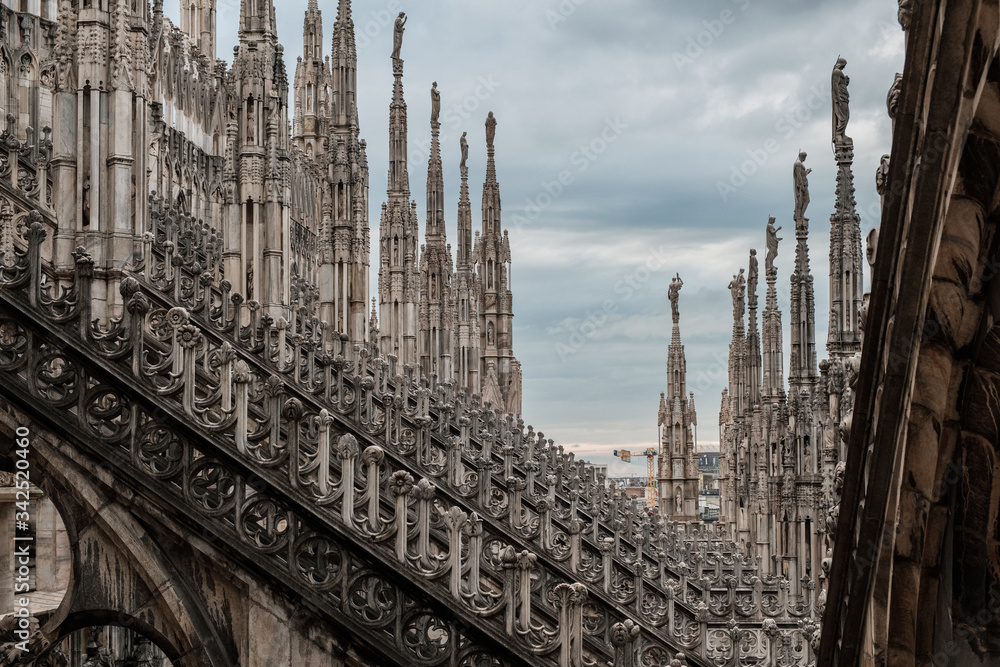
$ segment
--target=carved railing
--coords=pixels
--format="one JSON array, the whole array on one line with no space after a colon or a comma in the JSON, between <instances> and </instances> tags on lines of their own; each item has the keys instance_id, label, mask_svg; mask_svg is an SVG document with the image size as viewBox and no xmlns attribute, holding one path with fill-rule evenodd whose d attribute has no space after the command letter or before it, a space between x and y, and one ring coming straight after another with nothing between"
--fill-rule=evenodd
<instances>
[{"instance_id":1,"label":"carved railing","mask_svg":"<svg viewBox=\"0 0 1000 667\"><path fill-rule=\"evenodd\" d=\"M6 127L0 134L0 183L3 192L18 200L10 204L21 204L20 208L37 207L49 218L52 212L52 183L48 168L52 147L49 127L42 128L41 135L32 127L26 128L26 137L23 141L18 138L15 115L9 113L6 118ZM4 230L4 238L0 240L9 251L15 235L12 230Z\"/></svg>"},{"instance_id":2,"label":"carved railing","mask_svg":"<svg viewBox=\"0 0 1000 667\"><path fill-rule=\"evenodd\" d=\"M538 435L443 383L416 384L411 369L396 377L393 360L375 359L363 348L348 361L339 334L299 318L275 323L248 304L248 325L241 324L240 299L195 266L200 259L213 266L206 247L164 214L162 237L154 230L143 274L122 283L127 312L104 329L90 322L88 300L75 297L89 292L88 258L78 256L78 279L70 290L54 297L37 254L42 228L33 225L31 246L2 277L5 299L36 320L76 325L74 336L82 354L101 358L135 394L176 413L178 427L149 426L133 410L129 425L128 463L178 496L164 500L194 504L267 555L282 554L286 569L299 558L300 530L351 542L360 551L417 583L427 598L465 613L486 637L507 637L512 653L531 664L660 664L681 648L698 664L733 664L752 656L761 664L809 664L817 630L810 618L813 600L789 599L787 581L761 581L733 544L713 529L686 529L654 520L606 489L594 472ZM112 416L126 413L111 398L74 398ZM327 565L331 562L313 541L309 558ZM427 648L442 634L423 623ZM405 643L396 645L400 655L414 658ZM0 328L19 325L8 319Z\"/></svg>"},{"instance_id":3,"label":"carved railing","mask_svg":"<svg viewBox=\"0 0 1000 667\"><path fill-rule=\"evenodd\" d=\"M386 427L376 423L375 430L410 461L412 474L438 478L455 491L456 500L488 521L497 520L496 529L568 578L590 582L592 597L602 595L611 606L631 608L644 626L679 628L703 616L726 629L731 618L759 631L770 618L778 629L795 633L796 645L813 636L813 582L804 582L805 597L790 596L788 582L778 578L758 578L756 565L741 556L732 542L711 527L666 526L662 519L642 515L620 495L610 493L591 468L565 454L540 434L480 404L477 396L470 397L435 379L417 384L413 367L404 369L405 376L396 375L394 359L375 359L372 350L358 349L348 362L351 350L335 347L343 338L303 312L289 320L257 317L258 306L249 304L251 326L240 337L266 366L314 393L317 386L328 387L331 404L343 383L346 392L365 391L358 383L370 382L368 404L379 414L391 413L395 401L397 419ZM677 630L674 638L690 645L693 633ZM668 598L673 603L670 620L663 618ZM176 216L167 214L160 217L169 228ZM197 313L200 303L184 303ZM148 254L155 263L159 253Z\"/></svg>"},{"instance_id":4,"label":"carved railing","mask_svg":"<svg viewBox=\"0 0 1000 667\"><path fill-rule=\"evenodd\" d=\"M453 601L434 576L465 574L460 594L477 593L485 613L501 614L510 603L502 590L507 570L481 577L478 592L470 588L469 562L483 560L476 545L475 518L451 511L448 522L430 514L434 489L427 481L389 472L377 445L361 448L336 417L283 396L280 379L259 377L228 353L233 347L202 335L180 308L161 309L126 279L127 315L104 331L89 319L90 258L78 252L76 281L62 289L41 267L39 245L45 233L37 221L28 229L29 251L18 249L16 264L0 269L0 389L7 399L109 466L136 495L190 518L192 530L227 549L251 568L283 583L303 601L396 665L534 665L534 654L518 646L505 648L502 619L485 628L475 615ZM550 628L548 652L558 651L554 628L569 601L556 598L544 609L535 609L533 629ZM290 466L292 451L298 451L315 465ZM314 464L333 451L328 477ZM409 560L409 569L394 563L397 552ZM296 497L307 493L313 502L304 503ZM466 555L455 546L457 538L465 546Z\"/></svg>"}]
</instances>

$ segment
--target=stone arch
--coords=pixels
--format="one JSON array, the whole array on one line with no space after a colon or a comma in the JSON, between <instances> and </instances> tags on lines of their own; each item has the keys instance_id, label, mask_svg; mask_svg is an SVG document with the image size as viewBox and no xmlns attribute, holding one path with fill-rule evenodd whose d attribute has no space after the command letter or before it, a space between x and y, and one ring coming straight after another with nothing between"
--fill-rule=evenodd
<instances>
[{"instance_id":1,"label":"stone arch","mask_svg":"<svg viewBox=\"0 0 1000 667\"><path fill-rule=\"evenodd\" d=\"M87 456L84 448L60 438L0 400L0 430L6 438L18 426L27 426L32 434L29 455L32 477L54 504L63 521L69 541L72 564L68 587L62 602L40 628L45 641L53 643L79 629L95 625L116 625L127 627L156 643L176 667L221 667L238 663L231 638L218 630L195 587L166 552L160 531L152 528L150 521L132 503L134 495L117 485L110 468Z\"/></svg>"},{"instance_id":2,"label":"stone arch","mask_svg":"<svg viewBox=\"0 0 1000 667\"><path fill-rule=\"evenodd\" d=\"M145 622L141 619L131 615L107 610L90 610L83 612L79 612L66 619L59 627L60 634L53 639L34 659L36 664L44 664L45 659L55 650L59 648L62 642L74 634L86 629L97 627L115 626L124 628L139 636L145 637L159 648L168 660L173 664L183 664L184 659L163 635L154 627Z\"/></svg>"}]
</instances>

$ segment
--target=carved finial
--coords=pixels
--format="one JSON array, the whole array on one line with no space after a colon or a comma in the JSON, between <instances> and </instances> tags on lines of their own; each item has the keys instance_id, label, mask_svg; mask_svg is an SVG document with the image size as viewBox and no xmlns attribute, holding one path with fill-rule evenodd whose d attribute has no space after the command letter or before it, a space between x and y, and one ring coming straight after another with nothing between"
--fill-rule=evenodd
<instances>
[{"instance_id":1,"label":"carved finial","mask_svg":"<svg viewBox=\"0 0 1000 667\"><path fill-rule=\"evenodd\" d=\"M111 86L112 90L128 90L132 92L135 88L132 73L132 55L129 24L128 19L129 15L128 4L124 2L117 2L115 6L112 19L114 32L112 58Z\"/></svg>"}]
</instances>

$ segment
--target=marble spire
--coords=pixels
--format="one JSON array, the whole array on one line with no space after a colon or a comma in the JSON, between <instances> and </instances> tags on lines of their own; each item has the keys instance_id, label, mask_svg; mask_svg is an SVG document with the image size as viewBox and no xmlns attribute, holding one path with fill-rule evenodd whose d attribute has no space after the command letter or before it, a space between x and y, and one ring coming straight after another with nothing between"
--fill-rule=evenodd
<instances>
[{"instance_id":1,"label":"marble spire","mask_svg":"<svg viewBox=\"0 0 1000 667\"><path fill-rule=\"evenodd\" d=\"M830 312L827 347L831 359L847 357L860 351L860 329L859 320L863 297L863 254L860 227L860 217L856 211L854 179L852 171L853 156L853 141L846 133L849 111L848 77L843 72L847 60L840 58L832 73L833 123L833 149L837 167L835 211L830 218Z\"/></svg>"},{"instance_id":2,"label":"marble spire","mask_svg":"<svg viewBox=\"0 0 1000 667\"><path fill-rule=\"evenodd\" d=\"M802 202L808 203L808 182L806 178L809 172L802 165L807 155L801 152L793 170L796 198L795 226L796 246L795 263L790 282L790 345L789 384L792 391L812 388L818 380L815 338L815 311L813 277L810 272L808 242L808 218L804 217L805 206Z\"/></svg>"},{"instance_id":3,"label":"marble spire","mask_svg":"<svg viewBox=\"0 0 1000 667\"><path fill-rule=\"evenodd\" d=\"M456 348L453 365L458 386L466 388L470 394L480 393L481 363L480 359L481 339L477 282L473 259L473 236L471 206L468 181L468 143L464 132L460 140L461 156L460 168L461 182L457 216L457 245L454 299L454 309L456 317Z\"/></svg>"},{"instance_id":4,"label":"marble spire","mask_svg":"<svg viewBox=\"0 0 1000 667\"><path fill-rule=\"evenodd\" d=\"M684 347L681 341L679 322L679 295L683 282L677 274L669 284L668 293L672 316L672 329L667 358L667 391L661 395L658 421L662 427L660 438L658 482L658 505L661 516L676 521L696 521L698 512L697 452L692 430L695 423L693 394L689 397L686 387L686 359Z\"/></svg>"},{"instance_id":5,"label":"marble spire","mask_svg":"<svg viewBox=\"0 0 1000 667\"><path fill-rule=\"evenodd\" d=\"M380 246L381 250L379 275L380 325L379 343L382 354L394 355L402 366L417 363L417 310L419 275L418 266L418 222L415 202L411 202L407 166L407 109L403 94L403 62L400 52L405 15L401 12L396 22L392 60L394 80L389 117L389 163L387 183L387 200L382 209L380 229Z\"/></svg>"},{"instance_id":6,"label":"marble spire","mask_svg":"<svg viewBox=\"0 0 1000 667\"><path fill-rule=\"evenodd\" d=\"M509 237L502 225L500 191L496 170L494 141L498 122L491 110L486 120L487 166L482 198L482 234L476 240L474 249L478 278L482 365L483 373L481 382L484 398L489 394L502 396L505 411L512 414L520 414L520 375L512 347L513 327L512 296L510 275L511 261ZM499 392L490 388L495 381Z\"/></svg>"},{"instance_id":7,"label":"marble spire","mask_svg":"<svg viewBox=\"0 0 1000 667\"><path fill-rule=\"evenodd\" d=\"M761 341L758 328L757 315L758 300L757 295L758 273L758 262L755 250L751 248L749 258L749 268L747 282L748 313L747 328L747 407L752 408L760 404L761 398Z\"/></svg>"},{"instance_id":8,"label":"marble spire","mask_svg":"<svg viewBox=\"0 0 1000 667\"><path fill-rule=\"evenodd\" d=\"M425 375L430 377L435 375L443 379L452 377L453 335L455 324L454 304L452 298L453 283L452 276L453 272L451 248L447 243L444 214L444 192L443 169L440 148L440 94L434 81L431 91L431 147L428 165L426 192L427 214L425 232L425 245L421 247L420 260L419 333L420 362Z\"/></svg>"},{"instance_id":9,"label":"marble spire","mask_svg":"<svg viewBox=\"0 0 1000 667\"><path fill-rule=\"evenodd\" d=\"M763 399L772 403L782 402L784 396L782 328L781 312L778 307L776 289L777 271L773 262L777 255L780 238L777 233L782 228L774 226L775 218L771 217L767 224L767 249L765 276L767 285L764 310L762 316L762 366L761 391Z\"/></svg>"},{"instance_id":10,"label":"marble spire","mask_svg":"<svg viewBox=\"0 0 1000 667\"><path fill-rule=\"evenodd\" d=\"M740 268L739 272L728 285L733 305L733 327L729 355L729 394L732 405L731 410L734 416L741 417L748 407L747 380L747 349L746 330L744 326L745 304L745 286L744 269Z\"/></svg>"}]
</instances>

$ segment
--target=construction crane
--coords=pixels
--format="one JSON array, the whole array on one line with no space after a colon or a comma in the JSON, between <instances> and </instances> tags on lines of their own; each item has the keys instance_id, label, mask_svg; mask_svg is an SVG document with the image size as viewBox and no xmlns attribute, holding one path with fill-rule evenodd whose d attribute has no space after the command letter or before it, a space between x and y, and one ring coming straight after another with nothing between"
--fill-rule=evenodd
<instances>
[{"instance_id":1,"label":"construction crane","mask_svg":"<svg viewBox=\"0 0 1000 667\"><path fill-rule=\"evenodd\" d=\"M647 457L647 476L646 495L647 505L651 508L656 507L656 490L654 472L654 460L657 455L655 448L648 448L639 455ZM632 454L629 450L614 450L614 455L626 463L630 463Z\"/></svg>"}]
</instances>

